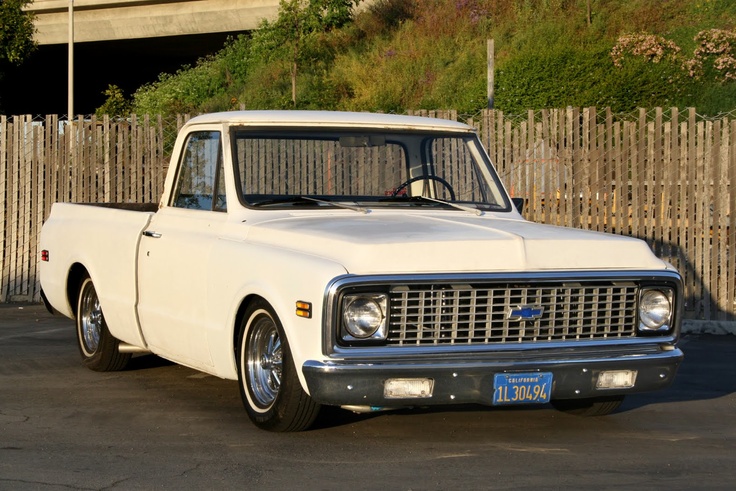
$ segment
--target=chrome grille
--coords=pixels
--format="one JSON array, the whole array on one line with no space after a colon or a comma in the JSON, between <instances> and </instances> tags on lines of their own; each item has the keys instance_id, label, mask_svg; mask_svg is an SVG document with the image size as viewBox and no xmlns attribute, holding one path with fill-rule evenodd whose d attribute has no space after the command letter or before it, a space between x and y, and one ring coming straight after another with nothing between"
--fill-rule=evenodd
<instances>
[{"instance_id":1,"label":"chrome grille","mask_svg":"<svg viewBox=\"0 0 736 491\"><path fill-rule=\"evenodd\" d=\"M500 343L528 343L558 341L620 339L635 336L637 285L631 282L609 282L522 284L481 284L403 285L392 288L390 294L390 312L388 344L404 346L449 345L474 345Z\"/></svg>"}]
</instances>

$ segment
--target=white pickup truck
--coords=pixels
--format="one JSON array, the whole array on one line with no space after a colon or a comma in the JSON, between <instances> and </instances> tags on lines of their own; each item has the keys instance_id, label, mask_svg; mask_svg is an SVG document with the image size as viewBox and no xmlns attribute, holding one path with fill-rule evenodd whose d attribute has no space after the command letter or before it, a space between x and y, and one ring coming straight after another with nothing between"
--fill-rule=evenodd
<instances>
[{"instance_id":1,"label":"white pickup truck","mask_svg":"<svg viewBox=\"0 0 736 491\"><path fill-rule=\"evenodd\" d=\"M615 410L627 394L666 388L672 382L683 355L677 344L683 303L681 277L674 268L655 257L644 242L630 238L532 223L523 219L501 183L473 128L459 122L410 116L330 112L248 111L203 115L188 121L177 138L161 202L150 205L56 203L41 233L41 284L47 307L76 320L79 349L85 364L94 371L123 370L133 353L147 352L225 379L238 380L246 412L258 427L274 431L304 430L313 423L321 405L336 405L359 412L401 407L476 403L490 405L550 403L561 411L598 416Z\"/></svg>"}]
</instances>

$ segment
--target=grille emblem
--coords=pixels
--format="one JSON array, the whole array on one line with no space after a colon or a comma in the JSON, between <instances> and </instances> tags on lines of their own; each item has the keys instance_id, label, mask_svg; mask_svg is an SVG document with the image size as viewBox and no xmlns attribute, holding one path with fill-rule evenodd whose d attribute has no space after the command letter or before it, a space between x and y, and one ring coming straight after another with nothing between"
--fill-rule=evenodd
<instances>
[{"instance_id":1,"label":"grille emblem","mask_svg":"<svg viewBox=\"0 0 736 491\"><path fill-rule=\"evenodd\" d=\"M507 318L508 320L517 321L530 321L540 319L544 312L544 307L537 305L519 305L519 306L512 308L508 311Z\"/></svg>"}]
</instances>

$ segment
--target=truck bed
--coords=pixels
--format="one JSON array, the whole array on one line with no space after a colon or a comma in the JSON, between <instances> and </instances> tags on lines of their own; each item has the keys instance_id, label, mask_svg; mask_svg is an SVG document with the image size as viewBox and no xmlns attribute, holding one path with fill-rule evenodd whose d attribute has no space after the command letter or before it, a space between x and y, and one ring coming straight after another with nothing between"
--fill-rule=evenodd
<instances>
[{"instance_id":1,"label":"truck bed","mask_svg":"<svg viewBox=\"0 0 736 491\"><path fill-rule=\"evenodd\" d=\"M117 339L138 346L144 344L136 316L138 256L140 237L158 208L158 204L118 203L78 203L55 203L41 233L41 249L47 251L47 260L41 263L44 293L51 304L65 316L74 317L74 305L69 305L66 298L68 285L79 279L69 277L79 273L79 267L83 267L86 273L93 281L99 293L101 302L105 307L105 317L111 332Z\"/></svg>"}]
</instances>

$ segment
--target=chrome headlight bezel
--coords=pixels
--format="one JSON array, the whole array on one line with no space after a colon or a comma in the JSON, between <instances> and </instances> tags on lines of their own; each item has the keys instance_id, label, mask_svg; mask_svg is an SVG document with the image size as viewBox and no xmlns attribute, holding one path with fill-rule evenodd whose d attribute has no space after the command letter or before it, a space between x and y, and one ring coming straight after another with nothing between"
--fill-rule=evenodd
<instances>
[{"instance_id":1,"label":"chrome headlight bezel","mask_svg":"<svg viewBox=\"0 0 736 491\"><path fill-rule=\"evenodd\" d=\"M354 293L346 294L342 297L340 313L341 326L340 333L340 341L347 344L360 343L372 343L385 341L388 333L388 323L387 319L388 309L388 295L384 293L364 292L366 293Z\"/></svg>"},{"instance_id":2,"label":"chrome headlight bezel","mask_svg":"<svg viewBox=\"0 0 736 491\"><path fill-rule=\"evenodd\" d=\"M652 286L650 287L644 287L639 291L637 312L638 320L638 327L637 331L641 334L659 334L672 331L674 324L675 306L674 289L668 287L658 286Z\"/></svg>"}]
</instances>

